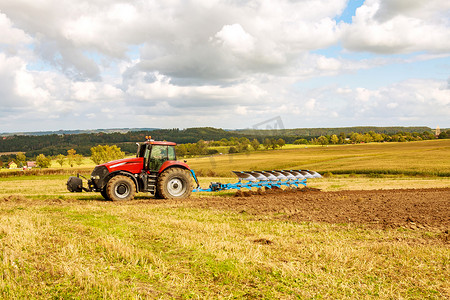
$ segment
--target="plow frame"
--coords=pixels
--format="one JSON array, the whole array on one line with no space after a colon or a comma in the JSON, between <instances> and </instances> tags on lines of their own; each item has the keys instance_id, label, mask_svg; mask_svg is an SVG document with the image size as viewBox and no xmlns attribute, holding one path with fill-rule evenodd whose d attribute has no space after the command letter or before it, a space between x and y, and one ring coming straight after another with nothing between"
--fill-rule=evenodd
<instances>
[{"instance_id":1,"label":"plow frame","mask_svg":"<svg viewBox=\"0 0 450 300\"><path fill-rule=\"evenodd\" d=\"M307 185L307 178L287 178L279 173L306 171L305 170L263 171L251 171L247 172L241 171L233 171L238 178L238 182L234 183L228 183L224 184L219 182L211 182L209 188L204 189L200 187L194 171L191 170L192 175L196 182L198 186L192 192L213 192L229 190L233 189L237 190L246 189L250 190L253 188L259 189L264 188L268 189L285 187L290 188L298 188L303 185L305 188ZM274 178L267 180L259 180L252 176L252 172L254 176L255 175L267 173L270 174L278 174L278 178ZM284 179L280 179L281 176Z\"/></svg>"}]
</instances>

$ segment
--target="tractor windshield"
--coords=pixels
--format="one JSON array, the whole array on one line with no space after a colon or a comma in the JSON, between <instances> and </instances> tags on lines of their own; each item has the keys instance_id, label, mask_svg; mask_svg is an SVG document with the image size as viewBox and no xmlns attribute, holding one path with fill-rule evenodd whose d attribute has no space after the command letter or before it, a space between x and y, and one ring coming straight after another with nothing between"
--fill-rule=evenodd
<instances>
[{"instance_id":1,"label":"tractor windshield","mask_svg":"<svg viewBox=\"0 0 450 300\"><path fill-rule=\"evenodd\" d=\"M164 162L168 160L176 160L175 151L174 146L158 145L153 145L152 147L150 156L148 169L151 170L159 170L159 169Z\"/></svg>"}]
</instances>

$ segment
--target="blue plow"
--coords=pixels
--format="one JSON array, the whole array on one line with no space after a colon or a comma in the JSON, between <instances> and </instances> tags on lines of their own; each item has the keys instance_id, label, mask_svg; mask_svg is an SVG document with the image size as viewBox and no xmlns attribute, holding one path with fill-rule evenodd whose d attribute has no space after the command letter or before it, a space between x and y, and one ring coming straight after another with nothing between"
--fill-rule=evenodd
<instances>
[{"instance_id":1,"label":"blue plow","mask_svg":"<svg viewBox=\"0 0 450 300\"><path fill-rule=\"evenodd\" d=\"M197 188L194 189L193 192L208 192L221 191L233 189L240 190L244 188L250 190L253 188L259 189L263 187L267 189L287 187L292 188L297 188L302 185L306 187L308 177L309 178L319 178L323 177L317 172L308 170L283 170L261 171L232 171L238 178L238 182L234 183L229 183L223 184L219 182L211 182L209 188L205 189L200 188L194 171L191 169L191 173L197 184Z\"/></svg>"}]
</instances>

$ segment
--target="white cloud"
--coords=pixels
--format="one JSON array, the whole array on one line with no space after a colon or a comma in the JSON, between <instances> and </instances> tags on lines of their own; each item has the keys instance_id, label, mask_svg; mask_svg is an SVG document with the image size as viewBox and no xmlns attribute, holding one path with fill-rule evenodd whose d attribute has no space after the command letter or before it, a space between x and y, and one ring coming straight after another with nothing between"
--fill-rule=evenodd
<instances>
[{"instance_id":1,"label":"white cloud","mask_svg":"<svg viewBox=\"0 0 450 300\"><path fill-rule=\"evenodd\" d=\"M220 31L215 34L215 37L222 43L224 47L229 48L233 52L240 54L245 54L250 52L254 50L255 44L255 39L249 34L244 30L240 24L235 24L231 25L224 25Z\"/></svg>"},{"instance_id":2,"label":"white cloud","mask_svg":"<svg viewBox=\"0 0 450 300\"><path fill-rule=\"evenodd\" d=\"M210 85L196 86L179 86L172 84L170 78L157 72L150 74L141 72L133 77L133 83L128 88L127 93L131 96L149 101L149 106L164 101L174 107L192 107L205 106L209 107L224 106L230 106L242 102L250 105L253 103L259 103L267 93L258 86L249 82L245 82L229 86Z\"/></svg>"},{"instance_id":3,"label":"white cloud","mask_svg":"<svg viewBox=\"0 0 450 300\"><path fill-rule=\"evenodd\" d=\"M388 109L393 109L397 108L399 104L395 102L391 102L386 105Z\"/></svg>"},{"instance_id":4,"label":"white cloud","mask_svg":"<svg viewBox=\"0 0 450 300\"><path fill-rule=\"evenodd\" d=\"M337 70L341 69L342 65L342 64L338 59L332 58L328 58L323 56L319 56L317 60L317 66L319 70Z\"/></svg>"},{"instance_id":5,"label":"white cloud","mask_svg":"<svg viewBox=\"0 0 450 300\"><path fill-rule=\"evenodd\" d=\"M438 52L442 53L450 51L450 24L449 20L450 14L450 2L441 0L422 1L416 0L395 0L391 1L379 0L367 0L364 5L358 8L351 24L343 24L343 34L342 39L344 47L350 50L357 51L367 51L379 53L409 53L419 51Z\"/></svg>"},{"instance_id":6,"label":"white cloud","mask_svg":"<svg viewBox=\"0 0 450 300\"><path fill-rule=\"evenodd\" d=\"M118 88L106 83L88 82L74 82L71 87L71 98L75 100L84 102L113 101L119 101L123 99L123 92Z\"/></svg>"},{"instance_id":7,"label":"white cloud","mask_svg":"<svg viewBox=\"0 0 450 300\"><path fill-rule=\"evenodd\" d=\"M9 18L4 14L0 12L0 44L14 45L27 43L31 42L31 39L24 31L14 27Z\"/></svg>"},{"instance_id":8,"label":"white cloud","mask_svg":"<svg viewBox=\"0 0 450 300\"><path fill-rule=\"evenodd\" d=\"M0 118L13 112L20 124L44 124L43 120L52 115L52 126L78 126L95 114L87 123L89 127L147 126L148 122L156 122L155 127L221 126L226 127L245 127L254 119L270 118L275 114L301 119L303 123L294 126L307 126L319 120L348 122L387 117L398 120L433 114L443 116L448 109L448 83L439 80L443 75L428 72L428 79L411 79L407 72L399 82L377 88L352 83L351 79L359 79L361 70L378 69L396 64L399 69L413 64L447 58L450 52L449 1L389 0L368 0L357 10L352 24L336 23L335 18L341 15L349 0L325 1L318 0L282 1L250 0L136 1L132 2L95 0L65 1L50 0L30 1L24 0L0 1ZM349 84L328 84L335 78L337 83L343 74L351 78ZM414 53L409 56L381 56L377 53ZM348 51L326 51L332 47L340 44ZM352 51L365 51L375 53L371 55L353 55ZM295 86L304 81L311 85L300 90ZM449 74L444 63L440 73ZM366 78L367 82L376 82L379 78Z\"/></svg>"},{"instance_id":9,"label":"white cloud","mask_svg":"<svg viewBox=\"0 0 450 300\"><path fill-rule=\"evenodd\" d=\"M350 93L343 95L348 103L347 111L361 119L366 118L376 120L400 118L398 117L414 119L417 124L421 124L431 116L434 116L435 120L442 120L448 117L448 113L450 108L450 90L443 88L444 82L436 80L411 79L376 89L356 88ZM352 101L356 99L359 101Z\"/></svg>"}]
</instances>

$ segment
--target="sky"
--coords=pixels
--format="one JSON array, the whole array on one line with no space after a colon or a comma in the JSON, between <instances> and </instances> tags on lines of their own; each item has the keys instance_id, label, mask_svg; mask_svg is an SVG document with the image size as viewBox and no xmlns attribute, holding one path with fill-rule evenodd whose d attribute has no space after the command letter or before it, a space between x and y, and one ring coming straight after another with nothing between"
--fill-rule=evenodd
<instances>
[{"instance_id":1,"label":"sky","mask_svg":"<svg viewBox=\"0 0 450 300\"><path fill-rule=\"evenodd\" d=\"M208 126L227 129L250 128L306 128L362 126L422 126L450 128L450 0L440 0L175 0L155 1L147 0L0 0L0 132L9 132L117 128L183 128Z\"/></svg>"}]
</instances>

